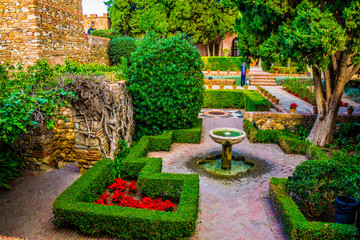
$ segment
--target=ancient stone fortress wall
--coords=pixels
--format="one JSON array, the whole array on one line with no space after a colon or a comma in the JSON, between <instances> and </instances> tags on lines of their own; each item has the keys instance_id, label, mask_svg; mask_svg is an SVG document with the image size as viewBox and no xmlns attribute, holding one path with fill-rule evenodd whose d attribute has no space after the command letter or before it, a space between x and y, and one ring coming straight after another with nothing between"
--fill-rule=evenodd
<instances>
[{"instance_id":1,"label":"ancient stone fortress wall","mask_svg":"<svg viewBox=\"0 0 360 240\"><path fill-rule=\"evenodd\" d=\"M88 125L82 113L82 110L77 110L73 108L65 108L61 109L61 114L64 118L57 119L55 128L50 130L45 126L39 126L29 129L27 133L22 134L14 144L14 149L17 149L24 159L28 168L38 170L46 170L55 166L61 166L68 162L77 162L81 172L85 171L102 158L105 157L102 151L102 147L107 151L109 147L109 143L103 127L101 119L93 119L92 125L94 126L93 130L89 136ZM127 92L124 81L119 83L111 85L111 91L114 91L117 97L122 101L128 103L123 106L121 111L117 112L117 118L123 128L119 131L127 134L126 141L131 143L131 134L134 128L132 119L128 119L124 121L125 116L132 116L132 109L131 100ZM120 139L120 134L118 134L116 141Z\"/></svg>"},{"instance_id":2,"label":"ancient stone fortress wall","mask_svg":"<svg viewBox=\"0 0 360 240\"><path fill-rule=\"evenodd\" d=\"M312 126L315 122L317 115L315 114L294 114L280 113L258 112L245 112L244 117L245 118L251 121L255 121L255 122L259 129L266 130L266 129L277 130L283 130L286 128L294 130L296 129L295 125L300 125L305 127ZM338 122L343 123L356 122L360 122L360 116L356 115L338 115L337 120Z\"/></svg>"},{"instance_id":3,"label":"ancient stone fortress wall","mask_svg":"<svg viewBox=\"0 0 360 240\"><path fill-rule=\"evenodd\" d=\"M20 61L27 64L39 58L39 49L38 34L39 34L36 17L36 8L37 8L35 0L1 0L0 3L0 62L9 61L7 62L14 63Z\"/></svg>"},{"instance_id":4,"label":"ancient stone fortress wall","mask_svg":"<svg viewBox=\"0 0 360 240\"><path fill-rule=\"evenodd\" d=\"M88 37L83 34L83 18L81 0L0 0L0 63L7 62L14 64L20 62L26 65L31 65L41 58L46 58L51 64L64 63L65 59L76 60L82 63L94 63L109 64L107 52L109 41L104 39L94 39L94 37Z\"/></svg>"},{"instance_id":5,"label":"ancient stone fortress wall","mask_svg":"<svg viewBox=\"0 0 360 240\"><path fill-rule=\"evenodd\" d=\"M103 16L99 16L96 14L90 14L89 16L85 14L83 16L84 21L83 28L84 33L85 32L87 32L90 27L92 22L93 22L94 26L92 27L98 30L101 29L110 29L111 27L111 21L109 16L107 15L109 14L103 14Z\"/></svg>"}]
</instances>

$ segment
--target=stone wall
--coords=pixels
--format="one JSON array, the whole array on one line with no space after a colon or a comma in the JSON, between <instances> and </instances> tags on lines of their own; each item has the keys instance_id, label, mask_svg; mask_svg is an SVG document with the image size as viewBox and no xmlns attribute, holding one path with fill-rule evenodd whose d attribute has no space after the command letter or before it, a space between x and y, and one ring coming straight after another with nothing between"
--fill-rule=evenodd
<instances>
[{"instance_id":1,"label":"stone wall","mask_svg":"<svg viewBox=\"0 0 360 240\"><path fill-rule=\"evenodd\" d=\"M94 62L104 64L109 64L107 52L108 44L108 40L86 37L83 33L84 26L81 0L1 0L0 5L0 63L7 62L14 64L20 62L26 65L31 65L41 58L45 58L52 64L63 64L65 59L76 60L82 63Z\"/></svg>"},{"instance_id":2,"label":"stone wall","mask_svg":"<svg viewBox=\"0 0 360 240\"><path fill-rule=\"evenodd\" d=\"M316 119L317 115L313 114L294 114L280 113L258 112L245 112L244 117L245 118L251 121L255 121L255 122L259 129L265 130L266 129L279 130L283 130L286 128L290 129L295 130L295 125L300 125L306 127L313 125ZM360 122L360 116L358 115L353 116L345 115L339 115L337 119L338 123Z\"/></svg>"},{"instance_id":3,"label":"stone wall","mask_svg":"<svg viewBox=\"0 0 360 240\"><path fill-rule=\"evenodd\" d=\"M38 34L36 18L36 5L35 0L2 0L0 3L0 63L6 61L13 63L21 61L26 65L36 59L39 59L38 37L34 34Z\"/></svg>"},{"instance_id":4,"label":"stone wall","mask_svg":"<svg viewBox=\"0 0 360 240\"><path fill-rule=\"evenodd\" d=\"M107 15L109 14L103 14L103 16L99 16L96 14L90 14L89 16L85 14L86 15L83 15L84 22L83 27L83 31L86 32L87 32L90 27L92 22L93 22L94 25L93 28L98 29L110 29L111 27L111 21L109 16Z\"/></svg>"},{"instance_id":5,"label":"stone wall","mask_svg":"<svg viewBox=\"0 0 360 240\"><path fill-rule=\"evenodd\" d=\"M106 38L99 37L93 36L86 36L88 41L88 50L85 52L89 55L86 56L85 62L90 63L96 63L106 65L110 65L110 59L108 53L108 51L110 43L110 39Z\"/></svg>"},{"instance_id":6,"label":"stone wall","mask_svg":"<svg viewBox=\"0 0 360 240\"><path fill-rule=\"evenodd\" d=\"M67 162L78 162L78 166L82 172L89 168L98 161L105 156L102 151L102 147L106 152L109 148L109 143L104 131L101 119L93 119L92 125L93 131L89 133L86 121L81 113L81 110L76 110L74 107L61 109L62 118L55 120L56 124L55 128L50 130L45 126L39 126L29 129L27 133L22 134L13 145L13 148L17 150L19 154L23 157L28 168L38 170L46 170L52 167L58 167ZM111 89L121 101L130 103L122 108L122 112L117 112L117 118L119 122L123 120L123 116L126 116L128 112L132 114L132 109L131 100L127 93L126 87L124 82L120 82L119 84L111 85ZM134 127L132 121L122 122L125 129L121 129L120 133L127 131L125 139L128 143L131 142L131 137ZM116 142L121 138L119 132Z\"/></svg>"}]
</instances>

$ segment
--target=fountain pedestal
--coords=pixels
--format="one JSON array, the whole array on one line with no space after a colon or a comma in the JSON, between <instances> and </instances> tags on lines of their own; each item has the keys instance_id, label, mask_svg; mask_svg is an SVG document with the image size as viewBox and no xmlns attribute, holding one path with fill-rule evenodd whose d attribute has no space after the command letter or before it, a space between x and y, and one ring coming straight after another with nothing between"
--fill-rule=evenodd
<instances>
[{"instance_id":1,"label":"fountain pedestal","mask_svg":"<svg viewBox=\"0 0 360 240\"><path fill-rule=\"evenodd\" d=\"M226 143L222 145L222 163L221 165L222 169L231 169L232 153L232 145L230 143Z\"/></svg>"},{"instance_id":2,"label":"fountain pedestal","mask_svg":"<svg viewBox=\"0 0 360 240\"><path fill-rule=\"evenodd\" d=\"M243 131L239 129L229 128L215 128L217 129L212 129L209 134L213 141L217 143L222 144L222 157L221 168L225 170L230 170L231 168L232 156L232 145L239 143L246 137L246 133Z\"/></svg>"}]
</instances>

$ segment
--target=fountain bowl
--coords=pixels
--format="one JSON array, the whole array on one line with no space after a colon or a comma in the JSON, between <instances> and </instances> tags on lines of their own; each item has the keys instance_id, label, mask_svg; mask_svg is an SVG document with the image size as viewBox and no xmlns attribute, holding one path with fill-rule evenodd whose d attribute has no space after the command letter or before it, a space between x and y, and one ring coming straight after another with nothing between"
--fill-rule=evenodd
<instances>
[{"instance_id":1,"label":"fountain bowl","mask_svg":"<svg viewBox=\"0 0 360 240\"><path fill-rule=\"evenodd\" d=\"M245 139L246 135L247 134L243 131L239 129L233 128L217 128L210 130L209 134L212 140L217 143L221 144L225 144L225 143L233 145L241 142ZM227 132L231 134L228 136L225 135L227 134L221 134Z\"/></svg>"}]
</instances>

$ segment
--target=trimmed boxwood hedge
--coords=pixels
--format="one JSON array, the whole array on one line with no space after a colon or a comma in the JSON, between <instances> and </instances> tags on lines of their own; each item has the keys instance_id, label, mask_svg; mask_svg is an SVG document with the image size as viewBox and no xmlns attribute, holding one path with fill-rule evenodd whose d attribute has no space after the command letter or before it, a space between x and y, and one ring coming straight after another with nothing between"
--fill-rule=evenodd
<instances>
[{"instance_id":1,"label":"trimmed boxwood hedge","mask_svg":"<svg viewBox=\"0 0 360 240\"><path fill-rule=\"evenodd\" d=\"M252 122L247 119L243 119L243 128L246 133L248 138L251 143L270 143L279 144L282 150L287 154L297 154L306 155L310 159L329 160L329 157L316 145L312 144L308 141L304 141L296 138L291 138L285 135L283 131L279 130L256 130Z\"/></svg>"},{"instance_id":2,"label":"trimmed boxwood hedge","mask_svg":"<svg viewBox=\"0 0 360 240\"><path fill-rule=\"evenodd\" d=\"M196 143L200 142L202 127L202 122L200 118L195 128L175 131L166 131L160 136L143 136L122 163L121 178L138 178L138 187L140 191L153 198L165 196L174 199L179 199L179 204L176 212L166 212L115 206L110 207L93 203L103 191L115 178L114 161L107 159L101 160L85 173L57 198L53 204L54 222L55 226L71 226L86 234L98 234L105 233L125 239L176 239L189 237L194 233L198 213L199 191L199 177L195 174L178 174L162 173L162 158L146 158L147 153L152 150L169 150L172 142L178 139L184 142Z\"/></svg>"},{"instance_id":3,"label":"trimmed boxwood hedge","mask_svg":"<svg viewBox=\"0 0 360 240\"><path fill-rule=\"evenodd\" d=\"M223 71L228 71L226 70L234 71L241 70L240 65L244 62L246 63L247 69L250 69L250 61L245 58L239 57L202 57L202 59L205 65L203 69L205 71L209 70L216 71L218 70Z\"/></svg>"},{"instance_id":4,"label":"trimmed boxwood hedge","mask_svg":"<svg viewBox=\"0 0 360 240\"><path fill-rule=\"evenodd\" d=\"M296 204L289 195L286 188L287 179L283 178L270 178L270 184L269 193L274 202L277 209L281 217L284 228L287 234L290 239L315 240L335 239L340 240L358 239L358 231L354 225L332 223L318 222L317 221L311 222L307 221L303 214L301 212Z\"/></svg>"},{"instance_id":5,"label":"trimmed boxwood hedge","mask_svg":"<svg viewBox=\"0 0 360 240\"><path fill-rule=\"evenodd\" d=\"M264 97L259 93L253 90L218 90L206 89L204 95L204 99L203 108L243 108L247 111L268 111L272 105L269 100Z\"/></svg>"}]
</instances>

